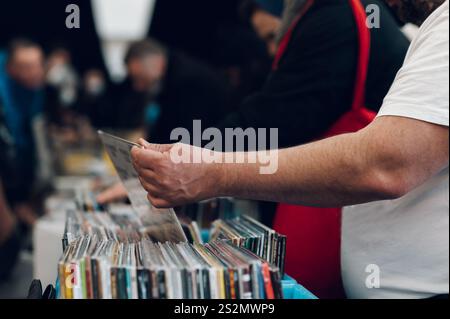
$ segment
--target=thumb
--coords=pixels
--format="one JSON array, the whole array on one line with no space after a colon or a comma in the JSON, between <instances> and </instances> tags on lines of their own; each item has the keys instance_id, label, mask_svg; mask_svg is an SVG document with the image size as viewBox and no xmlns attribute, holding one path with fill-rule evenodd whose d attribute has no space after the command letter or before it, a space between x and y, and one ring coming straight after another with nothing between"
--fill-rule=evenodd
<instances>
[{"instance_id":1,"label":"thumb","mask_svg":"<svg viewBox=\"0 0 450 319\"><path fill-rule=\"evenodd\" d=\"M151 144L144 139L142 138L141 137L138 141L138 144L142 146L144 148L151 148Z\"/></svg>"},{"instance_id":2,"label":"thumb","mask_svg":"<svg viewBox=\"0 0 450 319\"><path fill-rule=\"evenodd\" d=\"M173 145L171 144L154 144L150 143L145 140L141 138L142 139L139 139L138 143L145 149L151 150L162 153L170 151Z\"/></svg>"},{"instance_id":3,"label":"thumb","mask_svg":"<svg viewBox=\"0 0 450 319\"><path fill-rule=\"evenodd\" d=\"M157 167L161 160L164 160L165 157L164 154L151 148L140 149L136 147L134 147L131 152L132 152L132 158L134 162L134 164L141 168L142 169L148 169L152 170L156 167Z\"/></svg>"}]
</instances>

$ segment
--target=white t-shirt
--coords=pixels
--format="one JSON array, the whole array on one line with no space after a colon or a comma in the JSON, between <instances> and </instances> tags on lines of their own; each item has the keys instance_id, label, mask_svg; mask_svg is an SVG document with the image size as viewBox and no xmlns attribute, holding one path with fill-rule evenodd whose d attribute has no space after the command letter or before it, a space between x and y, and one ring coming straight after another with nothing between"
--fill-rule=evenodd
<instances>
[{"instance_id":1,"label":"white t-shirt","mask_svg":"<svg viewBox=\"0 0 450 319\"><path fill-rule=\"evenodd\" d=\"M416 189L400 199L389 201L383 201L344 208L343 218L342 261L342 271L345 288L349 298L427 298L439 294L449 294L449 167L445 169ZM403 66L397 76L378 116L398 116L412 118L449 127L449 6L448 0L425 21L411 45Z\"/></svg>"}]
</instances>

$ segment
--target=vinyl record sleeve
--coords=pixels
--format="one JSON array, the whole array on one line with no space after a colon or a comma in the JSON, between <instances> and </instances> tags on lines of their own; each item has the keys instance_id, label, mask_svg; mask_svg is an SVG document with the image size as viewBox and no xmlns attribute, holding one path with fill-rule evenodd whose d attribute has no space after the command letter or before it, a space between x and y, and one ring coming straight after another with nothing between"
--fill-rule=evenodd
<instances>
[{"instance_id":1,"label":"vinyl record sleeve","mask_svg":"<svg viewBox=\"0 0 450 319\"><path fill-rule=\"evenodd\" d=\"M156 242L186 242L187 240L180 223L173 209L157 209L151 205L147 199L147 194L139 182L138 175L133 166L130 153L133 147L141 147L140 145L130 142L109 134L99 131L98 133L105 147L126 190L133 207L142 219L147 232Z\"/></svg>"}]
</instances>

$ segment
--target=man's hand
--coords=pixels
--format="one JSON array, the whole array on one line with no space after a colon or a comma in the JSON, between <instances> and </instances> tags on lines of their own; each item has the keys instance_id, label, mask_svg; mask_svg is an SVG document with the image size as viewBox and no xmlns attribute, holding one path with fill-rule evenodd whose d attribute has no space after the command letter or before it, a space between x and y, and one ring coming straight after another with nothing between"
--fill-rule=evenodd
<instances>
[{"instance_id":1,"label":"man's hand","mask_svg":"<svg viewBox=\"0 0 450 319\"><path fill-rule=\"evenodd\" d=\"M156 208L169 208L213 197L219 196L219 190L220 180L222 173L218 164L211 164L196 162L194 160L196 151L202 154L211 156L213 152L188 145L183 144L165 145L160 145L150 144L143 140L138 141L143 147L142 149L135 147L131 151L134 166L139 175L141 184L148 193L148 199ZM213 153L220 156L222 154Z\"/></svg>"},{"instance_id":2,"label":"man's hand","mask_svg":"<svg viewBox=\"0 0 450 319\"><path fill-rule=\"evenodd\" d=\"M96 199L99 204L106 204L117 201L124 200L127 198L127 193L125 188L121 182L118 182L104 191L98 195Z\"/></svg>"}]
</instances>

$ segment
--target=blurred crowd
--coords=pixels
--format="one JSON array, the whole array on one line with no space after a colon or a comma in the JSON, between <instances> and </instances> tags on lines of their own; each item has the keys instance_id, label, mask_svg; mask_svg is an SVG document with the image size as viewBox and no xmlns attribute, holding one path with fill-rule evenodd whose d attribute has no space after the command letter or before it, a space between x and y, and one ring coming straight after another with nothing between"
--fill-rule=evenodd
<instances>
[{"instance_id":1,"label":"blurred crowd","mask_svg":"<svg viewBox=\"0 0 450 319\"><path fill-rule=\"evenodd\" d=\"M298 31L297 16L312 1L292 0L283 1L255 0L207 0L185 1L165 0L157 1L154 16L146 38L130 44L124 62L127 72L126 78L118 83L111 80L102 58L98 36L95 31L90 1L80 1L84 26L74 35L55 26L49 11L38 22L26 13L18 20L20 0L1 12L14 17L0 16L16 32L0 33L0 259L11 263L0 263L0 281L8 274L17 253L23 233L31 229L41 213L39 198L50 184L39 176L39 156L36 145L39 134L62 137L68 143L76 143L83 134L92 134L97 129L141 129L150 141L157 143L170 143L170 132L177 127L190 129L194 119L202 120L202 127L238 127L279 128L279 147L298 145L319 138L351 106L358 58L358 37L353 16L347 2L342 0L321 0L313 5ZM403 60L410 42L401 31L402 23L382 0L362 0L362 4L376 3L379 7L381 28L371 29L372 38L366 86L366 106L377 112ZM265 222L269 224L274 213L274 204L260 203ZM35 12L43 9L30 1L28 12ZM286 44L286 35L291 39L284 53L280 55L280 47ZM52 10L52 6L44 6L46 10Z\"/></svg>"}]
</instances>

